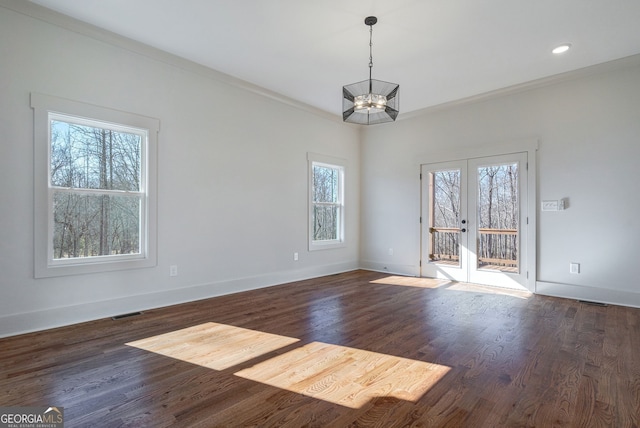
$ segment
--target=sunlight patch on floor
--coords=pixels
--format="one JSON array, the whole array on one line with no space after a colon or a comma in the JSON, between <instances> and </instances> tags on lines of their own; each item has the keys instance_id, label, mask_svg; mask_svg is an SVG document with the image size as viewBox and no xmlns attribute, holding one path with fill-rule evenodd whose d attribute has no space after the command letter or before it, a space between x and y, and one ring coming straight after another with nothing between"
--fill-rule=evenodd
<instances>
[{"instance_id":1,"label":"sunlight patch on floor","mask_svg":"<svg viewBox=\"0 0 640 428\"><path fill-rule=\"evenodd\" d=\"M375 397L394 397L402 400L416 402L451 369L446 366L348 347L320 342L312 342L303 346L257 363L233 374L242 378L347 407L359 408ZM227 325L210 322L127 343L126 345L215 370L224 370L298 342L299 339Z\"/></svg>"},{"instance_id":2,"label":"sunlight patch on floor","mask_svg":"<svg viewBox=\"0 0 640 428\"><path fill-rule=\"evenodd\" d=\"M389 285L406 286L424 288L439 288L451 284L452 282L448 280L440 279L416 277L394 276L389 276L381 279L371 281L371 283Z\"/></svg>"},{"instance_id":3,"label":"sunlight patch on floor","mask_svg":"<svg viewBox=\"0 0 640 428\"><path fill-rule=\"evenodd\" d=\"M299 339L221 324L211 322L127 343L127 345L190 363L217 370L223 370L284 347L299 341Z\"/></svg>"},{"instance_id":4,"label":"sunlight patch on floor","mask_svg":"<svg viewBox=\"0 0 640 428\"><path fill-rule=\"evenodd\" d=\"M434 289L441 288L448 290L470 292L509 296L524 299L530 298L533 294L518 284L512 288L508 287L487 286L478 284L459 282L443 279L421 277L401 276L392 275L376 280L370 281L370 283L401 286L424 288Z\"/></svg>"},{"instance_id":5,"label":"sunlight patch on floor","mask_svg":"<svg viewBox=\"0 0 640 428\"><path fill-rule=\"evenodd\" d=\"M525 299L530 298L533 294L529 291L498 287L467 283L452 283L450 286L446 287L447 290L469 292L481 293L495 295L501 295Z\"/></svg>"},{"instance_id":6,"label":"sunlight patch on floor","mask_svg":"<svg viewBox=\"0 0 640 428\"><path fill-rule=\"evenodd\" d=\"M317 342L313 342L235 373L237 376L318 399L353 408L359 408L373 398L386 396L414 402L420 398L451 369L441 365L336 345Z\"/></svg>"}]
</instances>

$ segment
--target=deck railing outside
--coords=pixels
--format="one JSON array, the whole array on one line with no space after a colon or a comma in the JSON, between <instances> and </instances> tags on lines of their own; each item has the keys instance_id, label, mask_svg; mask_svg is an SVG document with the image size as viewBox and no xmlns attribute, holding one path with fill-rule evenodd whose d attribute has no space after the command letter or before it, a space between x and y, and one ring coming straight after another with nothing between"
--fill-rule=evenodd
<instances>
[{"instance_id":1,"label":"deck railing outside","mask_svg":"<svg viewBox=\"0 0 640 428\"><path fill-rule=\"evenodd\" d=\"M478 263L478 268L490 268L508 271L518 270L518 231L514 229L500 229L480 228L477 247ZM434 262L442 262L455 265L459 264L459 246L460 228L437 227L439 228L430 228L431 236L431 247L430 260Z\"/></svg>"}]
</instances>

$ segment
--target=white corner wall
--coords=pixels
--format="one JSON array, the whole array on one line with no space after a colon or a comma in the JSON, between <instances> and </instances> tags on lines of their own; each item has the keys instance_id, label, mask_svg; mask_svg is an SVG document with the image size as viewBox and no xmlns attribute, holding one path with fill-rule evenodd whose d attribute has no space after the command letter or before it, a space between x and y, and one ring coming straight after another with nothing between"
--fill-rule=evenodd
<instances>
[{"instance_id":1,"label":"white corner wall","mask_svg":"<svg viewBox=\"0 0 640 428\"><path fill-rule=\"evenodd\" d=\"M360 147L358 129L322 113L289 102L215 72L49 12L30 3L2 0L0 7L0 204L0 337L285 282L358 268L359 252ZM154 268L34 280L33 112L29 105L30 92L47 94L160 119L158 173L158 265ZM346 247L328 251L307 252L307 151L348 160L346 184ZM179 276L169 277L169 265L178 265ZM294 251L300 254L298 262L293 260Z\"/></svg>"},{"instance_id":2,"label":"white corner wall","mask_svg":"<svg viewBox=\"0 0 640 428\"><path fill-rule=\"evenodd\" d=\"M640 198L637 192L640 175L640 55L586 70L542 84L470 101L425 111L387 126L372 127L364 132L362 146L361 265L366 268L418 275L420 255L419 227L420 203L419 162L427 163L430 155L469 150L476 153L481 148L535 139L539 144L537 163L537 250L536 293L640 307L640 281L638 277L640 230ZM554 212L540 212L540 200L557 200L568 199L567 210ZM578 275L569 273L569 262L579 262L581 270ZM388 255L388 248L394 248L393 256Z\"/></svg>"}]
</instances>

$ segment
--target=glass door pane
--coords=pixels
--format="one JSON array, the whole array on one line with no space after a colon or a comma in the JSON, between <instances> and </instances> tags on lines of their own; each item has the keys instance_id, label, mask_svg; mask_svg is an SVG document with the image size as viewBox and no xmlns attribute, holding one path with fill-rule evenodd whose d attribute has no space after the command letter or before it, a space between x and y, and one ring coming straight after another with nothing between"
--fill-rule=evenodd
<instances>
[{"instance_id":1,"label":"glass door pane","mask_svg":"<svg viewBox=\"0 0 640 428\"><path fill-rule=\"evenodd\" d=\"M478 166L477 171L478 192L476 204L477 212L477 269L481 269L504 272L519 273L519 227L520 219L518 190L519 186L519 179L518 162L499 164L487 166Z\"/></svg>"},{"instance_id":2,"label":"glass door pane","mask_svg":"<svg viewBox=\"0 0 640 428\"><path fill-rule=\"evenodd\" d=\"M461 190L460 186L461 180L461 172L460 169L429 172L430 200L431 200L429 218L429 262L452 266L460 266L460 250Z\"/></svg>"}]
</instances>

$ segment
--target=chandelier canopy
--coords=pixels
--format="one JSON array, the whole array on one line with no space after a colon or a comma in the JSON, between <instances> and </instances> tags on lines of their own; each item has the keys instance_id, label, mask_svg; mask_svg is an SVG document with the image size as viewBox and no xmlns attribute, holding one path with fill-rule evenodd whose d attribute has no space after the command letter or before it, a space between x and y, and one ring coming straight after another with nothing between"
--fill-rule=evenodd
<instances>
[{"instance_id":1,"label":"chandelier canopy","mask_svg":"<svg viewBox=\"0 0 640 428\"><path fill-rule=\"evenodd\" d=\"M376 16L370 16L364 19L364 24L370 27L370 38L369 79L359 82L343 86L343 121L353 123L368 125L394 121L399 113L399 85L397 84L372 79L372 70L373 66L372 53L372 35L373 27L377 22Z\"/></svg>"}]
</instances>

